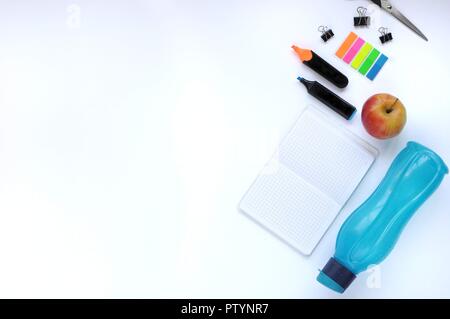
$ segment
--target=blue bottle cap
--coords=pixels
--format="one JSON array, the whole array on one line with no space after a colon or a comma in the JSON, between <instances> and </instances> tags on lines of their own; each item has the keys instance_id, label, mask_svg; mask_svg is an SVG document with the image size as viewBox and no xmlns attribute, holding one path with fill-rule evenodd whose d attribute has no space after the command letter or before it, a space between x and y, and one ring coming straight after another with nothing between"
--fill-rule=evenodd
<instances>
[{"instance_id":1,"label":"blue bottle cap","mask_svg":"<svg viewBox=\"0 0 450 319\"><path fill-rule=\"evenodd\" d=\"M339 293L343 293L353 281L357 276L354 274L334 258L330 258L328 262L318 275L317 280L318 281L327 287Z\"/></svg>"}]
</instances>

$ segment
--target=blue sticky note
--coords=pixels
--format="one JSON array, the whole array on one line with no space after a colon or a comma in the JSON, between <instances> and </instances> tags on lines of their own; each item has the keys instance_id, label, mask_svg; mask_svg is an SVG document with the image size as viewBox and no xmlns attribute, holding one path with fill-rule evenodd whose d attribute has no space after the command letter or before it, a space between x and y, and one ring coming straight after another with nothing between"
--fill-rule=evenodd
<instances>
[{"instance_id":1,"label":"blue sticky note","mask_svg":"<svg viewBox=\"0 0 450 319\"><path fill-rule=\"evenodd\" d=\"M384 65L387 62L388 58L386 55L382 54L380 56L367 74L366 76L371 80L374 80L377 75Z\"/></svg>"}]
</instances>

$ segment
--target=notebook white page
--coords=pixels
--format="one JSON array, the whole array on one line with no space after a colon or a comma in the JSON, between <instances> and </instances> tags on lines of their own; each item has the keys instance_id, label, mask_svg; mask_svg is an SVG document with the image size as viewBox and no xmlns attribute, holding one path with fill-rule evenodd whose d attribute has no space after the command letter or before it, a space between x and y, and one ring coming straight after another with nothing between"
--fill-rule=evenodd
<instances>
[{"instance_id":1,"label":"notebook white page","mask_svg":"<svg viewBox=\"0 0 450 319\"><path fill-rule=\"evenodd\" d=\"M306 255L310 255L331 224L356 188L373 163L378 153L376 149L363 140L339 125L338 121L309 106L301 115L292 129L281 143L278 150L244 196L239 205L240 210L290 245Z\"/></svg>"}]
</instances>

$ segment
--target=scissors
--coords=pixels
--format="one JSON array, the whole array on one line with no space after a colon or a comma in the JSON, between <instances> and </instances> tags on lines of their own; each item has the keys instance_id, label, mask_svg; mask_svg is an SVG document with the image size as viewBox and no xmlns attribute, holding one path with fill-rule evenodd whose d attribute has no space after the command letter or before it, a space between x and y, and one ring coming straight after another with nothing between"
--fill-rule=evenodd
<instances>
[{"instance_id":1,"label":"scissors","mask_svg":"<svg viewBox=\"0 0 450 319\"><path fill-rule=\"evenodd\" d=\"M422 38L427 41L428 41L427 37L408 19L396 8L391 4L389 0L370 0L374 3L392 15L396 18L401 22L412 30Z\"/></svg>"}]
</instances>

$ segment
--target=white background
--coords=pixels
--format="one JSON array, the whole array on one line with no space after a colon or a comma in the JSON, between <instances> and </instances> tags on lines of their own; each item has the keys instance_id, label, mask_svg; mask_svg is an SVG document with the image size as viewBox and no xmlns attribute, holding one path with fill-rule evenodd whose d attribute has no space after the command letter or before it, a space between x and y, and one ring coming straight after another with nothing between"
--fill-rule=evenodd
<instances>
[{"instance_id":1,"label":"white background","mask_svg":"<svg viewBox=\"0 0 450 319\"><path fill-rule=\"evenodd\" d=\"M192 297L281 298L450 297L450 278L448 274L450 230L450 185L448 177L407 226L395 249L381 267L381 288L367 287L368 273L362 274L342 297L316 283L317 269L322 267L333 253L336 235L344 219L375 189L393 158L412 139L429 146L450 163L450 82L449 35L450 1L393 1L401 11L422 29L431 41L427 43L392 18L363 0L217 1L126 1L96 0L62 1L0 1L0 297ZM289 47L293 44L313 49L349 76L350 85L339 93L358 108L374 93L388 92L401 98L408 110L408 123L400 137L387 141L375 141L363 130L359 116L342 124L380 149L380 157L310 258L297 253L237 211L237 203L306 105L314 104L329 112L308 95L295 78L300 75L331 85L300 63ZM371 28L355 31L391 58L374 82L367 80L333 55L352 28L353 17L359 4L368 6L374 20ZM378 26L390 27L395 40L381 48L378 38ZM335 37L324 45L316 28L323 23L333 28Z\"/></svg>"}]
</instances>

